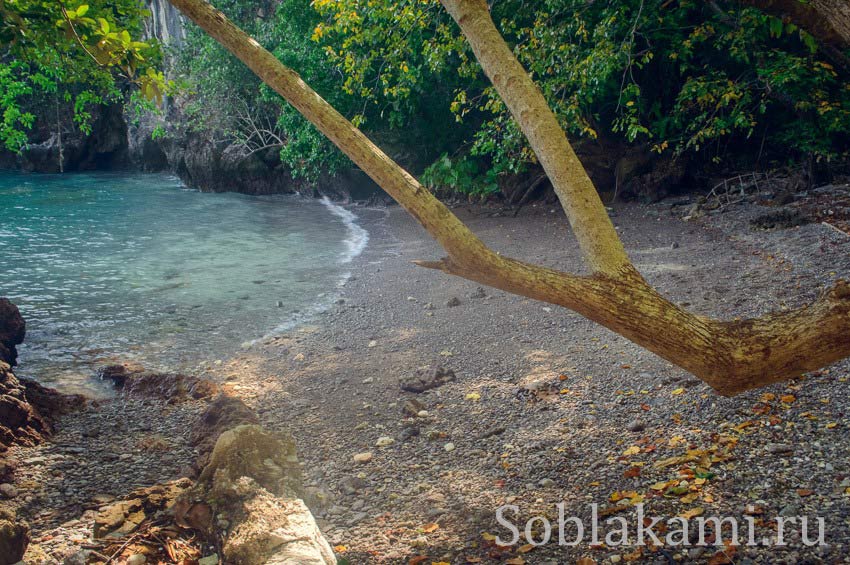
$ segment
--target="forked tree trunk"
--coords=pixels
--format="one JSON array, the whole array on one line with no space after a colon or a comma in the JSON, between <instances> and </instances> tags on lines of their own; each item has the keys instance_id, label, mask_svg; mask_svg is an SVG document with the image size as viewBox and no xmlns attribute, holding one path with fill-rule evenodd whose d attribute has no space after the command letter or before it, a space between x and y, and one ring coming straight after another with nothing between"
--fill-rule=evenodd
<instances>
[{"instance_id":1,"label":"forked tree trunk","mask_svg":"<svg viewBox=\"0 0 850 565\"><path fill-rule=\"evenodd\" d=\"M629 260L598 195L538 88L515 58L494 26L485 0L441 0L444 6L458 23L484 69L522 129L554 187L575 232L585 258L594 273L589 276L577 276L507 258L490 250L448 209L297 76L205 0L170 0L175 6L250 67L261 79L284 97L425 227L449 255L438 262L418 262L422 266L434 268L506 291L566 307L601 324L691 372L725 396L797 376L850 355L850 285L842 281L809 307L752 320L725 322L694 315L665 299L641 277Z\"/></svg>"}]
</instances>

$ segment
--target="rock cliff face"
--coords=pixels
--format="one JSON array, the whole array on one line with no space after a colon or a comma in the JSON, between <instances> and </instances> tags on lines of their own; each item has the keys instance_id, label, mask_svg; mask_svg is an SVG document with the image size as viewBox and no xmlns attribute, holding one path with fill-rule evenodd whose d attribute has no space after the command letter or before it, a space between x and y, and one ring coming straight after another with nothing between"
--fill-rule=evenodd
<instances>
[{"instance_id":1,"label":"rock cliff face","mask_svg":"<svg viewBox=\"0 0 850 565\"><path fill-rule=\"evenodd\" d=\"M92 110L93 116L91 135L82 134L72 123L62 124L64 133L61 140L57 134L55 124L40 120L30 134L30 145L20 154L15 154L5 150L0 150L0 168L14 169L28 172L51 173L96 170L112 170L126 168L131 164L129 160L127 126L123 116L123 107L119 104L96 107Z\"/></svg>"}]
</instances>

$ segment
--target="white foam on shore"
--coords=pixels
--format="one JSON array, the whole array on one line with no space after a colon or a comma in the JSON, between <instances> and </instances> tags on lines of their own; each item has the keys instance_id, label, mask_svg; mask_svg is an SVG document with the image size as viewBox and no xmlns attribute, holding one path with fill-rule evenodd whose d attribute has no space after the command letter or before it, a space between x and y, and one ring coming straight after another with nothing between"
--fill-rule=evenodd
<instances>
[{"instance_id":1,"label":"white foam on shore","mask_svg":"<svg viewBox=\"0 0 850 565\"><path fill-rule=\"evenodd\" d=\"M343 223L346 227L349 235L344 242L346 249L342 254L341 259L341 264L347 264L362 253L369 241L369 235L367 231L357 224L357 216L352 212L330 201L327 197L323 197L321 201L328 209L331 213L341 219Z\"/></svg>"},{"instance_id":2,"label":"white foam on shore","mask_svg":"<svg viewBox=\"0 0 850 565\"><path fill-rule=\"evenodd\" d=\"M322 197L321 202L331 213L342 221L348 231L348 236L343 242L345 248L340 255L340 264L348 264L363 252L369 242L369 233L357 223L357 216L352 212L334 203L326 197ZM247 349L263 341L280 335L291 330L330 308L339 296L338 293L323 293L318 296L318 300L308 307L307 310L289 318L261 337L242 344L242 349ZM336 288L343 288L353 274L349 271L345 271L341 276Z\"/></svg>"}]
</instances>

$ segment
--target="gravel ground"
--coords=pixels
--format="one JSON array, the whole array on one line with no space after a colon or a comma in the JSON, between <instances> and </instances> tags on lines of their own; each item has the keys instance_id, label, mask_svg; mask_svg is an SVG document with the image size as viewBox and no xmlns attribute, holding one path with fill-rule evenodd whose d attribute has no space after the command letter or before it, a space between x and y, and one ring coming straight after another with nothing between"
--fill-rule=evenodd
<instances>
[{"instance_id":1,"label":"gravel ground","mask_svg":"<svg viewBox=\"0 0 850 565\"><path fill-rule=\"evenodd\" d=\"M850 546L850 490L847 381L850 364L845 362L807 378L729 398L720 397L687 373L571 312L413 266L411 260L438 258L441 250L400 209L391 209L384 219L375 211L360 211L373 236L371 246L358 261L341 303L315 323L264 343L210 371L231 382L269 428L289 428L297 439L311 487L320 494L314 510L330 540L350 563L574 563L659 562L762 563L845 562ZM637 266L664 294L698 312L724 317L747 316L799 305L838 277L850 277L850 237L819 223L774 231L755 231L748 222L769 209L753 205L732 206L686 223L683 208L664 202L652 206L618 205L611 215ZM487 243L506 254L576 273L582 269L576 243L560 211L539 204L516 217L493 217L489 209L456 210ZM663 518L734 517L741 523L741 542L746 544L751 520L756 546L732 548L700 547L695 537L690 545L636 546L637 505L643 503L645 515ZM504 518L522 529L531 516L548 516L555 528L551 543L535 548L524 539L506 548L495 541L510 542L511 532L496 521L496 509L505 503L518 506L518 515L507 510ZM458 380L421 394L402 392L398 381L425 365L441 365L454 371ZM588 531L579 546L558 546L556 504L563 503L565 517L581 517ZM785 525L784 546L777 547L776 517L809 517L809 538L817 539L817 516L825 519L823 546L805 546L800 526ZM604 517L625 519L632 537L627 547L619 543L620 522L602 526L598 544L590 540L592 504ZM675 526L654 529L664 542ZM531 533L545 534L542 520L537 520Z\"/></svg>"},{"instance_id":2,"label":"gravel ground","mask_svg":"<svg viewBox=\"0 0 850 565\"><path fill-rule=\"evenodd\" d=\"M439 258L440 250L402 210L357 210L372 237L369 248L354 264L340 303L308 325L258 344L234 358L202 364L198 372L224 383L255 409L266 427L290 430L296 437L316 516L341 557L348 563L714 563L844 563L850 550L850 453L847 382L850 365L847 361L807 378L729 398L720 397L692 376L606 330L570 312L411 265L411 260ZM838 277L850 277L850 236L819 223L772 231L754 231L749 221L768 210L751 204L730 207L687 222L681 219L688 206L669 201L650 206L617 205L611 215L639 270L667 296L697 312L726 318L755 315L801 304ZM194 455L185 438L202 404L192 402L165 406L161 402L121 398L66 416L51 443L13 452L20 463L12 503L31 525L35 541L27 563L55 563L88 540L95 508L135 488L179 477ZM503 253L575 273L583 269L574 237L557 208L529 205L517 218L493 216L494 209L462 208L456 211L487 243ZM744 527L752 523L756 545L734 548L698 543L636 546L637 508L641 503L645 515L662 518L733 517ZM497 507L515 505L504 517L522 530L528 518L548 517L554 529L550 543L536 547L523 539L510 546L511 531L495 520ZM424 393L402 392L398 382L426 364L454 370L455 380ZM825 520L823 545L805 546L799 525L786 524L785 545L778 548L776 517L808 516L810 538L817 538L817 516ZM576 546L558 546L558 503L566 516L582 519L588 532ZM623 519L631 538L620 544L620 523L602 524L597 542L590 539L594 504L601 522ZM536 542L545 532L541 518L530 529ZM652 530L665 542L673 526ZM564 533L569 542L577 536L572 526Z\"/></svg>"}]
</instances>

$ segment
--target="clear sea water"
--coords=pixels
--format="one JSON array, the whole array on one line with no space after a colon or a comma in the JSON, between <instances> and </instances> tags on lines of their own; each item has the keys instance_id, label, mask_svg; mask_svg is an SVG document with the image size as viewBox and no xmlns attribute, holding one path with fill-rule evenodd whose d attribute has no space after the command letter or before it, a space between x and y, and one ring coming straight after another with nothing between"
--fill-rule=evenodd
<instances>
[{"instance_id":1,"label":"clear sea water","mask_svg":"<svg viewBox=\"0 0 850 565\"><path fill-rule=\"evenodd\" d=\"M231 193L209 194L186 189L177 179L166 175L120 174L26 175L0 172L0 293L18 305L27 323L27 338L20 350L18 373L66 391L103 392L93 376L98 366L121 360L134 360L154 370L185 370L203 361L226 358L251 342L289 329L332 304L348 275L347 264L362 251L369 237L350 212L328 202L288 196L249 196Z\"/></svg>"}]
</instances>

